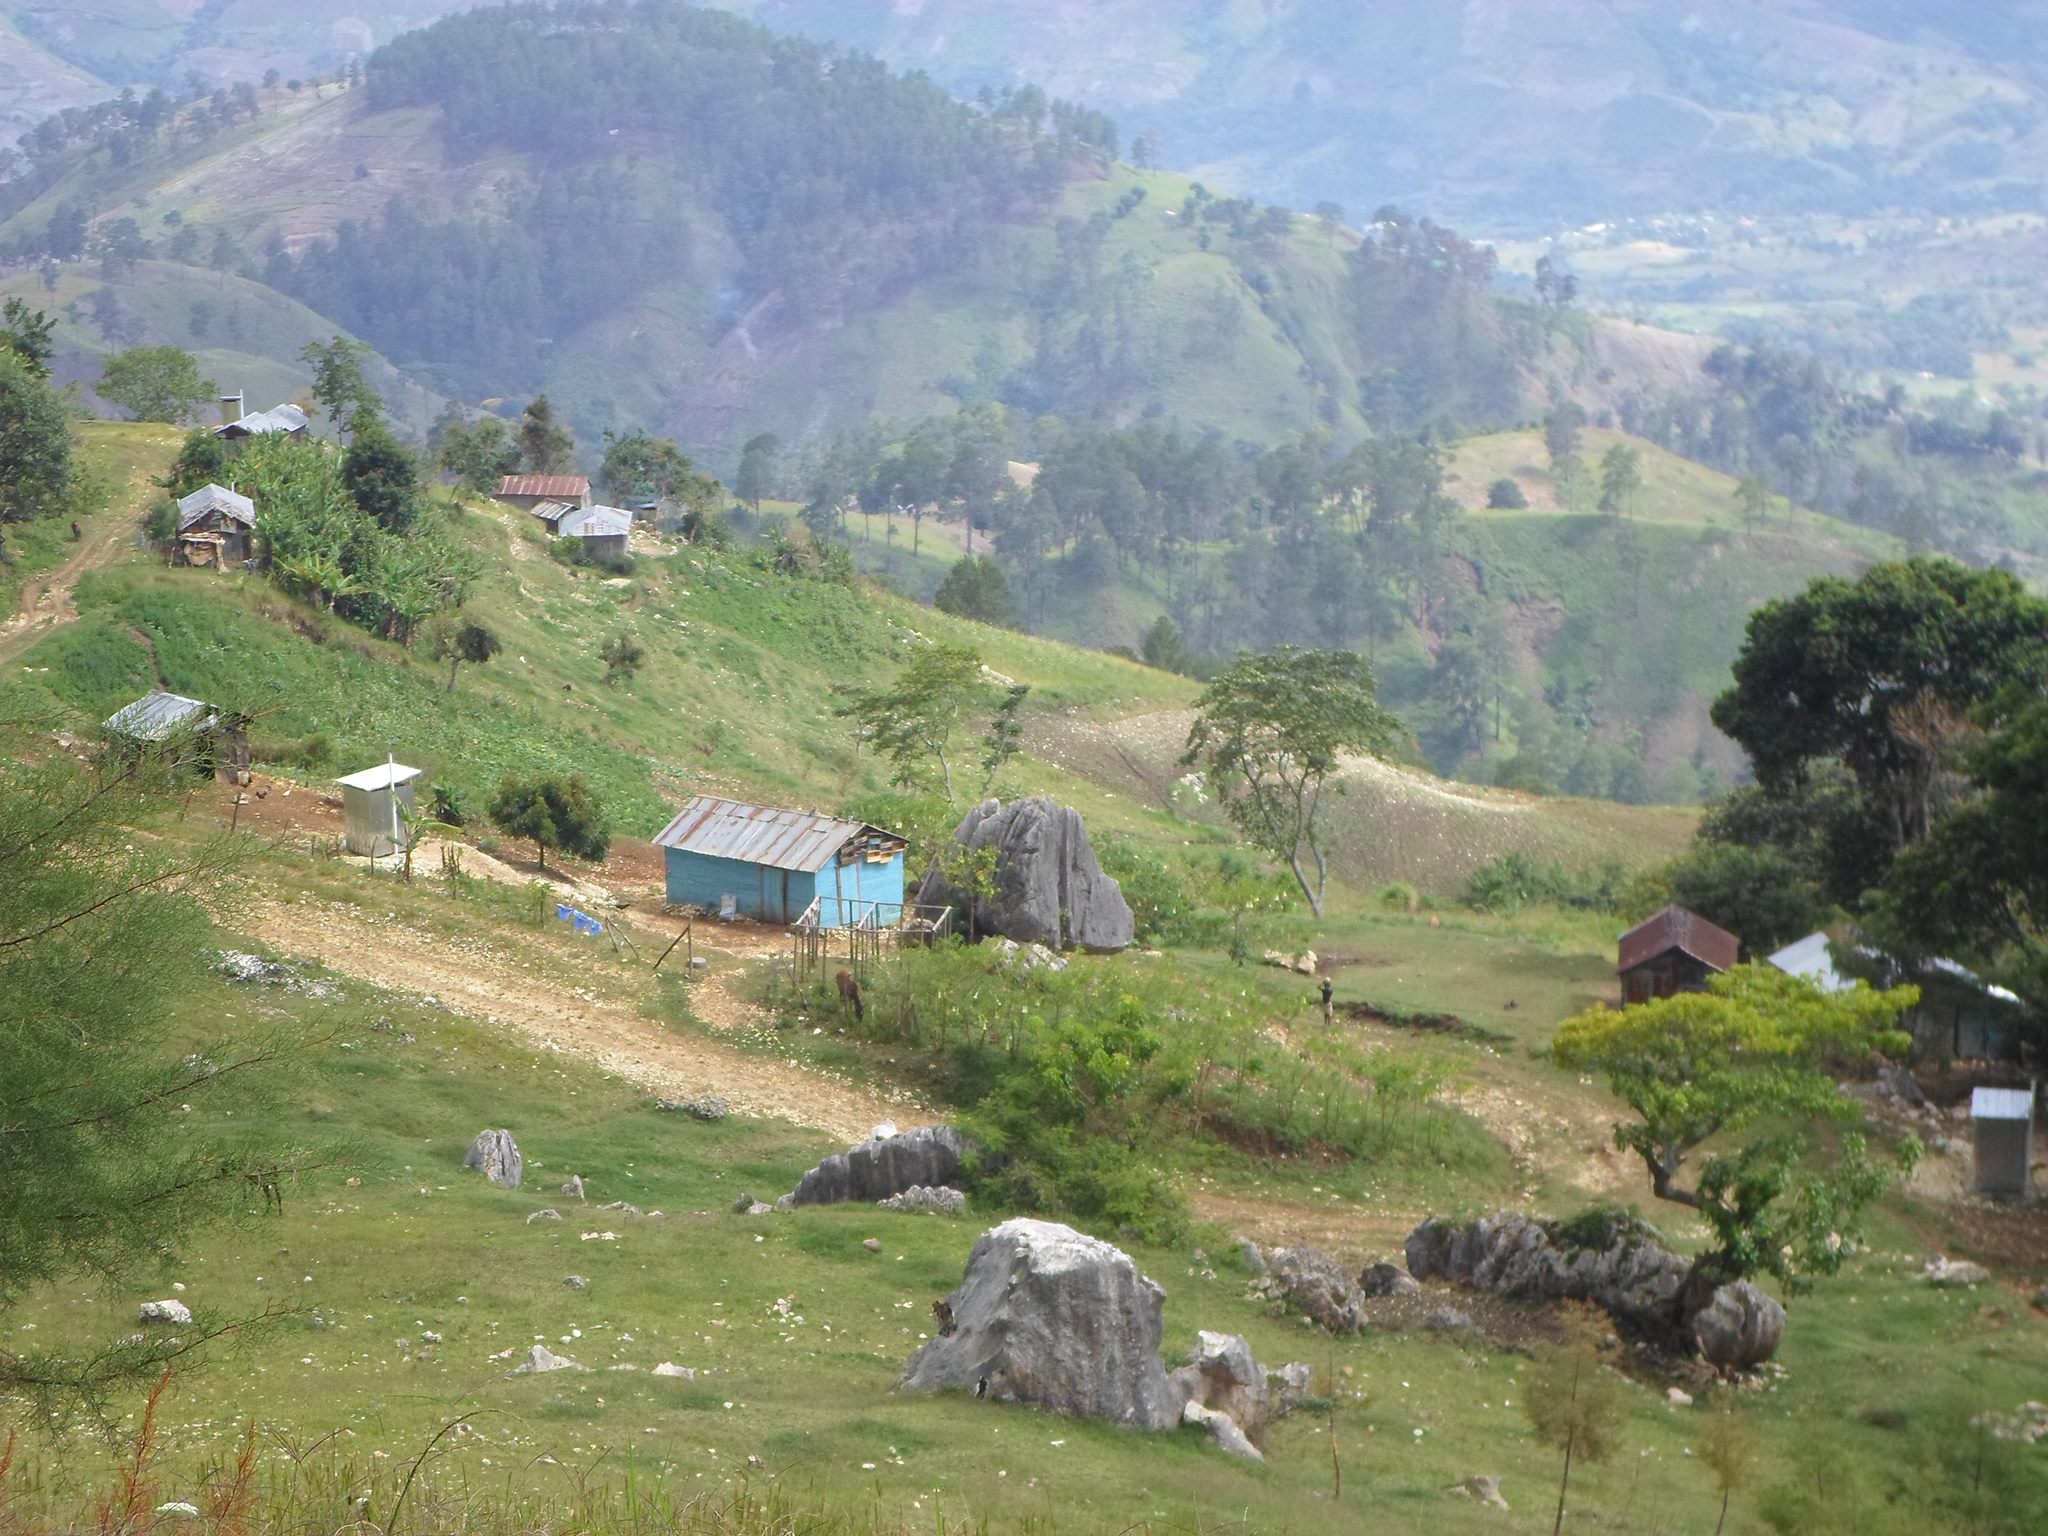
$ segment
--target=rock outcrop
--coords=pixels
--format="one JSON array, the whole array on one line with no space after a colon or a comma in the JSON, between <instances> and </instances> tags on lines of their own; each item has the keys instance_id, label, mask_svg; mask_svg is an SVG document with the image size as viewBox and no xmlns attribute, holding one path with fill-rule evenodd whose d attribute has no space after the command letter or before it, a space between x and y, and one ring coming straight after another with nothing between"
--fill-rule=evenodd
<instances>
[{"instance_id":1,"label":"rock outcrop","mask_svg":"<svg viewBox=\"0 0 2048 1536\"><path fill-rule=\"evenodd\" d=\"M1168 1376L1160 1357L1164 1293L1122 1250L1058 1224L1017 1217L983 1233L969 1255L962 1284L943 1303L947 1326L913 1355L900 1384L912 1390L961 1389L977 1397L1032 1404L1058 1413L1090 1417L1141 1429L1163 1429L1180 1422L1185 1398Z\"/></svg>"},{"instance_id":2,"label":"rock outcrop","mask_svg":"<svg viewBox=\"0 0 2048 1536\"><path fill-rule=\"evenodd\" d=\"M894 1197L916 1186L935 1187L959 1185L962 1161L971 1148L965 1136L950 1126L917 1128L902 1134L875 1135L846 1152L828 1157L804 1175L786 1201L791 1207L856 1201L873 1204Z\"/></svg>"},{"instance_id":3,"label":"rock outcrop","mask_svg":"<svg viewBox=\"0 0 2048 1536\"><path fill-rule=\"evenodd\" d=\"M1747 1369L1769 1358L1783 1334L1784 1312L1777 1302L1744 1281L1718 1288L1700 1311L1687 1316L1686 1295L1691 1262L1665 1246L1655 1229L1633 1217L1617 1215L1581 1230L1561 1224L1540 1222L1514 1211L1461 1225L1438 1217L1423 1221L1406 1243L1407 1270L1418 1279L1439 1278L1508 1298L1531 1301L1577 1300L1602 1305L1625 1331L1664 1350L1699 1354L1725 1369Z\"/></svg>"},{"instance_id":4,"label":"rock outcrop","mask_svg":"<svg viewBox=\"0 0 2048 1536\"><path fill-rule=\"evenodd\" d=\"M965 1209L966 1197L961 1190L945 1186L914 1185L900 1193L878 1202L880 1208L901 1212L916 1212L956 1215Z\"/></svg>"},{"instance_id":5,"label":"rock outcrop","mask_svg":"<svg viewBox=\"0 0 2048 1536\"><path fill-rule=\"evenodd\" d=\"M968 892L953 885L937 864L926 876L915 899L918 905L954 907L956 927L965 928L971 916L978 935L997 935L1025 944L1113 953L1131 945L1136 931L1133 914L1116 881L1101 870L1080 814L1041 796L1004 803L990 799L970 811L953 834L962 849L995 849L994 896L972 901Z\"/></svg>"},{"instance_id":6,"label":"rock outcrop","mask_svg":"<svg viewBox=\"0 0 2048 1536\"><path fill-rule=\"evenodd\" d=\"M1201 1330L1190 1363L1172 1372L1172 1379L1192 1403L1228 1416L1236 1425L1255 1434L1272 1412L1266 1372L1258 1365L1247 1342L1242 1337Z\"/></svg>"},{"instance_id":7,"label":"rock outcrop","mask_svg":"<svg viewBox=\"0 0 2048 1536\"><path fill-rule=\"evenodd\" d=\"M1276 1248L1266 1255L1266 1270L1253 1286L1254 1291L1305 1316L1332 1334L1356 1333L1365 1325L1364 1294L1337 1262L1317 1250L1305 1247Z\"/></svg>"},{"instance_id":8,"label":"rock outcrop","mask_svg":"<svg viewBox=\"0 0 2048 1536\"><path fill-rule=\"evenodd\" d=\"M138 1311L138 1320L142 1325L185 1326L192 1323L192 1314L184 1302L174 1299L141 1302Z\"/></svg>"},{"instance_id":9,"label":"rock outcrop","mask_svg":"<svg viewBox=\"0 0 2048 1536\"><path fill-rule=\"evenodd\" d=\"M487 1129L476 1137L465 1155L464 1166L481 1170L492 1184L515 1189L520 1186L522 1174L522 1159L519 1149L510 1132L503 1129Z\"/></svg>"}]
</instances>

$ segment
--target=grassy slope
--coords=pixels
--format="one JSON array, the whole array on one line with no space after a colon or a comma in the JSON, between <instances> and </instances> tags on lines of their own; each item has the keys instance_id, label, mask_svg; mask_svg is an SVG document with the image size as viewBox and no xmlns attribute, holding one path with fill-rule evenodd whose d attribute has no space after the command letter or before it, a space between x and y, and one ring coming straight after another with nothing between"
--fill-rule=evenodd
<instances>
[{"instance_id":1,"label":"grassy slope","mask_svg":"<svg viewBox=\"0 0 2048 1536\"><path fill-rule=\"evenodd\" d=\"M1209 1218L1207 1267L1191 1251L1135 1250L1168 1291L1166 1350L1177 1356L1202 1326L1244 1332L1264 1360L1304 1359L1338 1385L1344 1508L1329 1503L1329 1425L1312 1413L1275 1430L1264 1470L1227 1463L1192 1436L1147 1437L1010 1410L891 1395L889 1388L982 1223L835 1210L752 1222L726 1213L736 1191L777 1192L828 1146L782 1124L695 1125L590 1068L351 981L337 1000L259 994L195 977L180 1004L195 1030L279 1006L337 1037L302 1091L305 1134L351 1139L357 1164L317 1175L278 1220L208 1237L114 1293L49 1291L20 1308L46 1344L102 1338L175 1280L217 1317L284 1301L308 1310L176 1385L165 1414L162 1497L179 1497L250 1419L300 1444L335 1428L347 1432L298 1469L273 1457L270 1474L311 1501L367 1491L382 1521L409 1461L450 1418L475 1414L415 1490L421 1519L452 1523L452 1506L499 1496L566 1501L624 1469L676 1500L751 1488L885 1530L967 1515L1006 1529L1102 1530L1240 1518L1253 1529L1352 1530L1362 1509L1397 1528L1495 1530L1498 1516L1442 1491L1474 1470L1503 1475L1519 1519L1540 1506L1554 1466L1520 1418L1522 1357L1513 1349L1393 1328L1334 1345L1264 1313L1220 1255L1235 1220L1310 1232L1355 1260L1387 1253L1423 1210L1516 1202L1563 1210L1585 1199L1578 1169L1599 1132L1599 1104L1530 1056L1559 1016L1606 990L1608 933L1601 917L1393 914L1341 891L1316 944L1338 956L1341 998L1463 1014L1507 1038L1501 1046L1366 1030L1359 1041L1440 1075L1457 1100L1527 1106L1529 1161L1510 1174L1212 1159L1182 1171ZM910 629L978 639L997 668L1036 681L1047 696L1020 779L1067 794L1099 829L1193 861L1220 845L1212 830L1149 806L1141 752L1190 695L1190 685L1100 656L959 625L890 599L777 580L724 561L647 574L628 592L521 554L494 513L466 524L498 557L480 608L508 635L506 655L467 676L445 711L438 673L253 585L133 561L81 591L82 620L35 652L8 688L4 709L61 701L92 713L119 701L150 654L175 686L276 691L268 731L326 729L346 753L420 749L438 771L479 782L526 753L587 768L634 817L660 793L705 785L825 796L855 782L821 695L830 679L874 676ZM1906 1206L1888 1220L1884 1245L1796 1311L1781 1383L1746 1400L1765 1447L1752 1487L1771 1491L1812 1476L1791 1425L1825 1422L1843 1516L1872 1531L1912 1528L1968 1412L2016 1407L2048 1364L2048 1334L1999 1293L1941 1296L1909 1282L1901 1250L1943 1240L1938 1214ZM248 880L298 901L348 901L461 942L493 936L562 982L622 963L558 930L513 927L508 903L371 879L359 870L271 848ZM1583 1516L1616 1531L1665 1531L1711 1518L1712 1483L1695 1455L1699 1418L1667 1408L1653 1379L1624 1389L1624 1456L1575 1480ZM1223 998L1309 1040L1300 980L1193 951L1081 962L1150 999ZM529 1192L492 1192L457 1167L467 1139L486 1123L514 1126L530 1161ZM1640 814L1530 801L1514 818L1643 853ZM917 1075L914 1054L777 1031L764 1043L774 1056L852 1062L863 1076ZM642 680L615 692L596 683L595 640L626 614L655 642ZM566 1222L525 1224L570 1170L662 1218L565 1208ZM35 1498L65 1499L102 1465L90 1448L34 1447ZM639 1372L507 1379L510 1360L538 1338L596 1368L633 1363ZM168 446L160 430L101 426L86 433L92 456L138 465ZM1378 843L1440 838L1412 797L1455 794L1411 781ZM2019 1508L2047 1495L2037 1465L2009 1486ZM698 1027L623 966L655 1015ZM649 1378L661 1359L696 1367L695 1382ZM1730 1529L1761 1529L1745 1494Z\"/></svg>"}]
</instances>

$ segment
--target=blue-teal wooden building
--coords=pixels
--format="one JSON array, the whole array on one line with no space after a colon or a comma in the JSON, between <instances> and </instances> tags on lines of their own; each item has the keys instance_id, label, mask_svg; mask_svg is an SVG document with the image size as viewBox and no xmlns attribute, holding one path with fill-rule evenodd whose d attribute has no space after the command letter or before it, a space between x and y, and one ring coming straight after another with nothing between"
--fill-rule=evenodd
<instances>
[{"instance_id":1,"label":"blue-teal wooden building","mask_svg":"<svg viewBox=\"0 0 2048 1536\"><path fill-rule=\"evenodd\" d=\"M896 926L904 914L906 839L871 825L829 817L817 812L758 806L701 795L690 800L654 840L664 851L667 902L717 912L729 896L738 915L769 923L796 923L816 908L816 922L827 929L862 923Z\"/></svg>"}]
</instances>

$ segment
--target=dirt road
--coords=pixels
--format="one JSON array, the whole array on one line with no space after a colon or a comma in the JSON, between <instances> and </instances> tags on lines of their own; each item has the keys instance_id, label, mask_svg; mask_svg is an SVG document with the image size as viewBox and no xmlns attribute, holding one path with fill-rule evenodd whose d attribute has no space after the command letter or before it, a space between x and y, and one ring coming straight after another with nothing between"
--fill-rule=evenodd
<instances>
[{"instance_id":1,"label":"dirt road","mask_svg":"<svg viewBox=\"0 0 2048 1536\"><path fill-rule=\"evenodd\" d=\"M0 623L0 664L10 662L59 627L78 618L72 595L78 581L89 571L112 562L124 551L134 530L130 519L117 514L97 517L62 565L53 570L27 580L15 613Z\"/></svg>"},{"instance_id":2,"label":"dirt road","mask_svg":"<svg viewBox=\"0 0 2048 1536\"><path fill-rule=\"evenodd\" d=\"M456 1013L516 1032L535 1045L572 1054L664 1097L715 1094L741 1114L782 1117L854 1142L885 1118L907 1127L932 1118L909 1095L898 1097L810 1068L697 1035L669 1030L639 1015L637 990L645 973L636 971L631 982L594 965L582 984L572 986L552 977L514 945L480 933L452 939L350 903L279 901L264 897L236 916L278 950L318 962L337 972L403 993L431 996ZM692 1010L718 1030L739 1030L765 1022L762 1011L734 995L729 985L747 956L742 947L713 949L697 945L712 963L691 986Z\"/></svg>"}]
</instances>

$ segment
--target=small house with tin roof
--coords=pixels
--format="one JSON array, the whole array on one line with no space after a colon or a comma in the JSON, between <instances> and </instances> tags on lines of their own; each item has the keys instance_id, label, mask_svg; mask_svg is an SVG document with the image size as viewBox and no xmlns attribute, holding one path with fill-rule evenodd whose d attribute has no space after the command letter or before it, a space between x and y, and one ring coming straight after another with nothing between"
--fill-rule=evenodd
<instances>
[{"instance_id":1,"label":"small house with tin roof","mask_svg":"<svg viewBox=\"0 0 2048 1536\"><path fill-rule=\"evenodd\" d=\"M1617 968L1625 1006L1683 993L1704 991L1709 977L1731 970L1739 960L1740 943L1736 936L1682 907L1668 906L1619 936Z\"/></svg>"},{"instance_id":2,"label":"small house with tin roof","mask_svg":"<svg viewBox=\"0 0 2048 1536\"><path fill-rule=\"evenodd\" d=\"M553 502L572 507L589 507L592 501L590 481L585 476L522 474L503 476L494 500L524 510L537 510L542 503Z\"/></svg>"},{"instance_id":3,"label":"small house with tin roof","mask_svg":"<svg viewBox=\"0 0 2048 1536\"><path fill-rule=\"evenodd\" d=\"M578 539L585 554L601 558L622 557L628 553L633 516L625 510L601 505L576 506L550 500L535 506L531 514L541 521L552 539Z\"/></svg>"},{"instance_id":4,"label":"small house with tin roof","mask_svg":"<svg viewBox=\"0 0 2048 1536\"><path fill-rule=\"evenodd\" d=\"M221 569L251 559L257 516L252 499L212 482L178 500L177 557L183 564Z\"/></svg>"},{"instance_id":5,"label":"small house with tin roof","mask_svg":"<svg viewBox=\"0 0 2048 1536\"><path fill-rule=\"evenodd\" d=\"M104 722L104 728L118 750L136 755L176 748L187 765L200 774L230 776L238 782L245 781L250 761L245 717L225 715L206 702L158 688L122 708Z\"/></svg>"},{"instance_id":6,"label":"small house with tin roof","mask_svg":"<svg viewBox=\"0 0 2048 1536\"><path fill-rule=\"evenodd\" d=\"M279 435L296 438L304 437L309 428L309 419L305 411L296 405L284 403L265 411L246 414L214 430L216 436L229 441L242 441L253 437Z\"/></svg>"},{"instance_id":7,"label":"small house with tin roof","mask_svg":"<svg viewBox=\"0 0 2048 1536\"><path fill-rule=\"evenodd\" d=\"M814 911L817 925L826 929L859 924L895 926L904 914L906 839L880 828L811 811L759 806L711 796L692 798L653 841L664 850L666 897L669 904L719 912L729 903L735 913L764 923L796 923Z\"/></svg>"}]
</instances>

